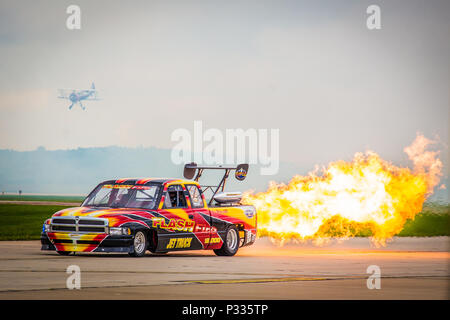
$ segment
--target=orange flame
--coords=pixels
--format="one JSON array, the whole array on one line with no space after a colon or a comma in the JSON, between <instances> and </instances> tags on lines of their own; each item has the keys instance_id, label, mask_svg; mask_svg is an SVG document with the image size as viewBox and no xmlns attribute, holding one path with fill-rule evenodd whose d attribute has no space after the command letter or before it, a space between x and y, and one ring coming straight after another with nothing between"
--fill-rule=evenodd
<instances>
[{"instance_id":1,"label":"orange flame","mask_svg":"<svg viewBox=\"0 0 450 320\"><path fill-rule=\"evenodd\" d=\"M331 163L323 171L322 175L318 175L316 170L305 176L295 175L287 185L271 182L267 191L255 194L248 192L244 194L243 203L254 205L258 212L258 236L270 236L272 241L281 245L286 242L312 239L314 243L319 244L333 237L346 238L359 235L369 235L375 245L385 245L386 241L401 231L407 219L411 219L422 210L422 205L438 183L441 175L442 164L436 151L425 151L429 145L436 143L419 134L412 145L404 149L414 166L413 170L396 166L382 159L375 152L356 153L351 162L339 161Z\"/></svg>"}]
</instances>

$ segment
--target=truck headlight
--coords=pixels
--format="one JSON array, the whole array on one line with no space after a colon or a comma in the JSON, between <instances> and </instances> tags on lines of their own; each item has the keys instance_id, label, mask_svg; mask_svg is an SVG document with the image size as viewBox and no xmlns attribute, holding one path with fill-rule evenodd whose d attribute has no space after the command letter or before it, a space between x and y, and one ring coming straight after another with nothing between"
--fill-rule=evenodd
<instances>
[{"instance_id":1,"label":"truck headlight","mask_svg":"<svg viewBox=\"0 0 450 320\"><path fill-rule=\"evenodd\" d=\"M42 232L45 233L50 231L50 224L49 224L46 222L45 221L42 227Z\"/></svg>"},{"instance_id":2,"label":"truck headlight","mask_svg":"<svg viewBox=\"0 0 450 320\"><path fill-rule=\"evenodd\" d=\"M110 227L109 230L109 234L112 235L127 235L131 234L130 229L128 228L114 227Z\"/></svg>"}]
</instances>

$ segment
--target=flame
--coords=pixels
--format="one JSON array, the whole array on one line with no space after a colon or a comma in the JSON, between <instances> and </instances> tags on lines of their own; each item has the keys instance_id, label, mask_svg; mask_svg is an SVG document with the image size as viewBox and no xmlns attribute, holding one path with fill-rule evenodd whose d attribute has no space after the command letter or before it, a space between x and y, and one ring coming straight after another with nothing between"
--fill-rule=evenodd
<instances>
[{"instance_id":1,"label":"flame","mask_svg":"<svg viewBox=\"0 0 450 320\"><path fill-rule=\"evenodd\" d=\"M292 240L296 242L312 239L314 243L320 244L334 237L345 238L361 235L368 235L376 246L385 245L386 241L401 231L406 221L412 218L422 210L422 205L438 183L441 175L442 165L437 151L427 151L426 148L435 143L419 133L412 145L404 149L414 166L413 170L396 166L384 160L374 152L356 153L351 162L339 161L330 163L320 174L318 169L305 176L295 175L287 185L271 182L267 191L255 194L248 192L244 193L243 203L254 205L258 212L258 236L269 236L272 241L281 245Z\"/></svg>"}]
</instances>

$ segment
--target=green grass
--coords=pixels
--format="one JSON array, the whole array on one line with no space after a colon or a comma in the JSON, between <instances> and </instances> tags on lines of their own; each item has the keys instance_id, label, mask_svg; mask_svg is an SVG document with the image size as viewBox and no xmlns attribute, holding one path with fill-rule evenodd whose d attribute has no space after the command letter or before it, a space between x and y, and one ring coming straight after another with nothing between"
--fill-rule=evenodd
<instances>
[{"instance_id":1,"label":"green grass","mask_svg":"<svg viewBox=\"0 0 450 320\"><path fill-rule=\"evenodd\" d=\"M1 204L0 205L0 240L31 240L40 239L43 222L48 218L50 218L52 214L62 209L68 207L64 206L38 205Z\"/></svg>"},{"instance_id":2,"label":"green grass","mask_svg":"<svg viewBox=\"0 0 450 320\"><path fill-rule=\"evenodd\" d=\"M425 204L423 209L421 213L416 216L414 220L408 220L405 224L403 230L397 236L450 236L450 205Z\"/></svg>"},{"instance_id":3,"label":"green grass","mask_svg":"<svg viewBox=\"0 0 450 320\"><path fill-rule=\"evenodd\" d=\"M84 200L85 196L70 196L48 195L0 195L0 201L4 200L15 201L38 201L61 202L76 202L80 203Z\"/></svg>"},{"instance_id":4,"label":"green grass","mask_svg":"<svg viewBox=\"0 0 450 320\"><path fill-rule=\"evenodd\" d=\"M37 205L5 204L0 204L0 240L32 240L39 239L43 222L54 213L68 206ZM398 236L450 236L450 205L425 204L422 212L417 215L414 220L407 221L403 229ZM366 236L371 235L362 233L358 236Z\"/></svg>"}]
</instances>

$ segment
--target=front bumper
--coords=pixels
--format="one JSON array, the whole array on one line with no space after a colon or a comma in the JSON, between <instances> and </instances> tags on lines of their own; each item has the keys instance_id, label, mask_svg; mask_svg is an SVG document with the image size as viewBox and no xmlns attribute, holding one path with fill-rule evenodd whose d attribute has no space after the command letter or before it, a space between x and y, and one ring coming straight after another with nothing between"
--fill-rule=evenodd
<instances>
[{"instance_id":1,"label":"front bumper","mask_svg":"<svg viewBox=\"0 0 450 320\"><path fill-rule=\"evenodd\" d=\"M131 235L112 236L107 234L71 234L65 233L43 232L41 234L41 250L59 251L82 252L133 252L133 236Z\"/></svg>"}]
</instances>

